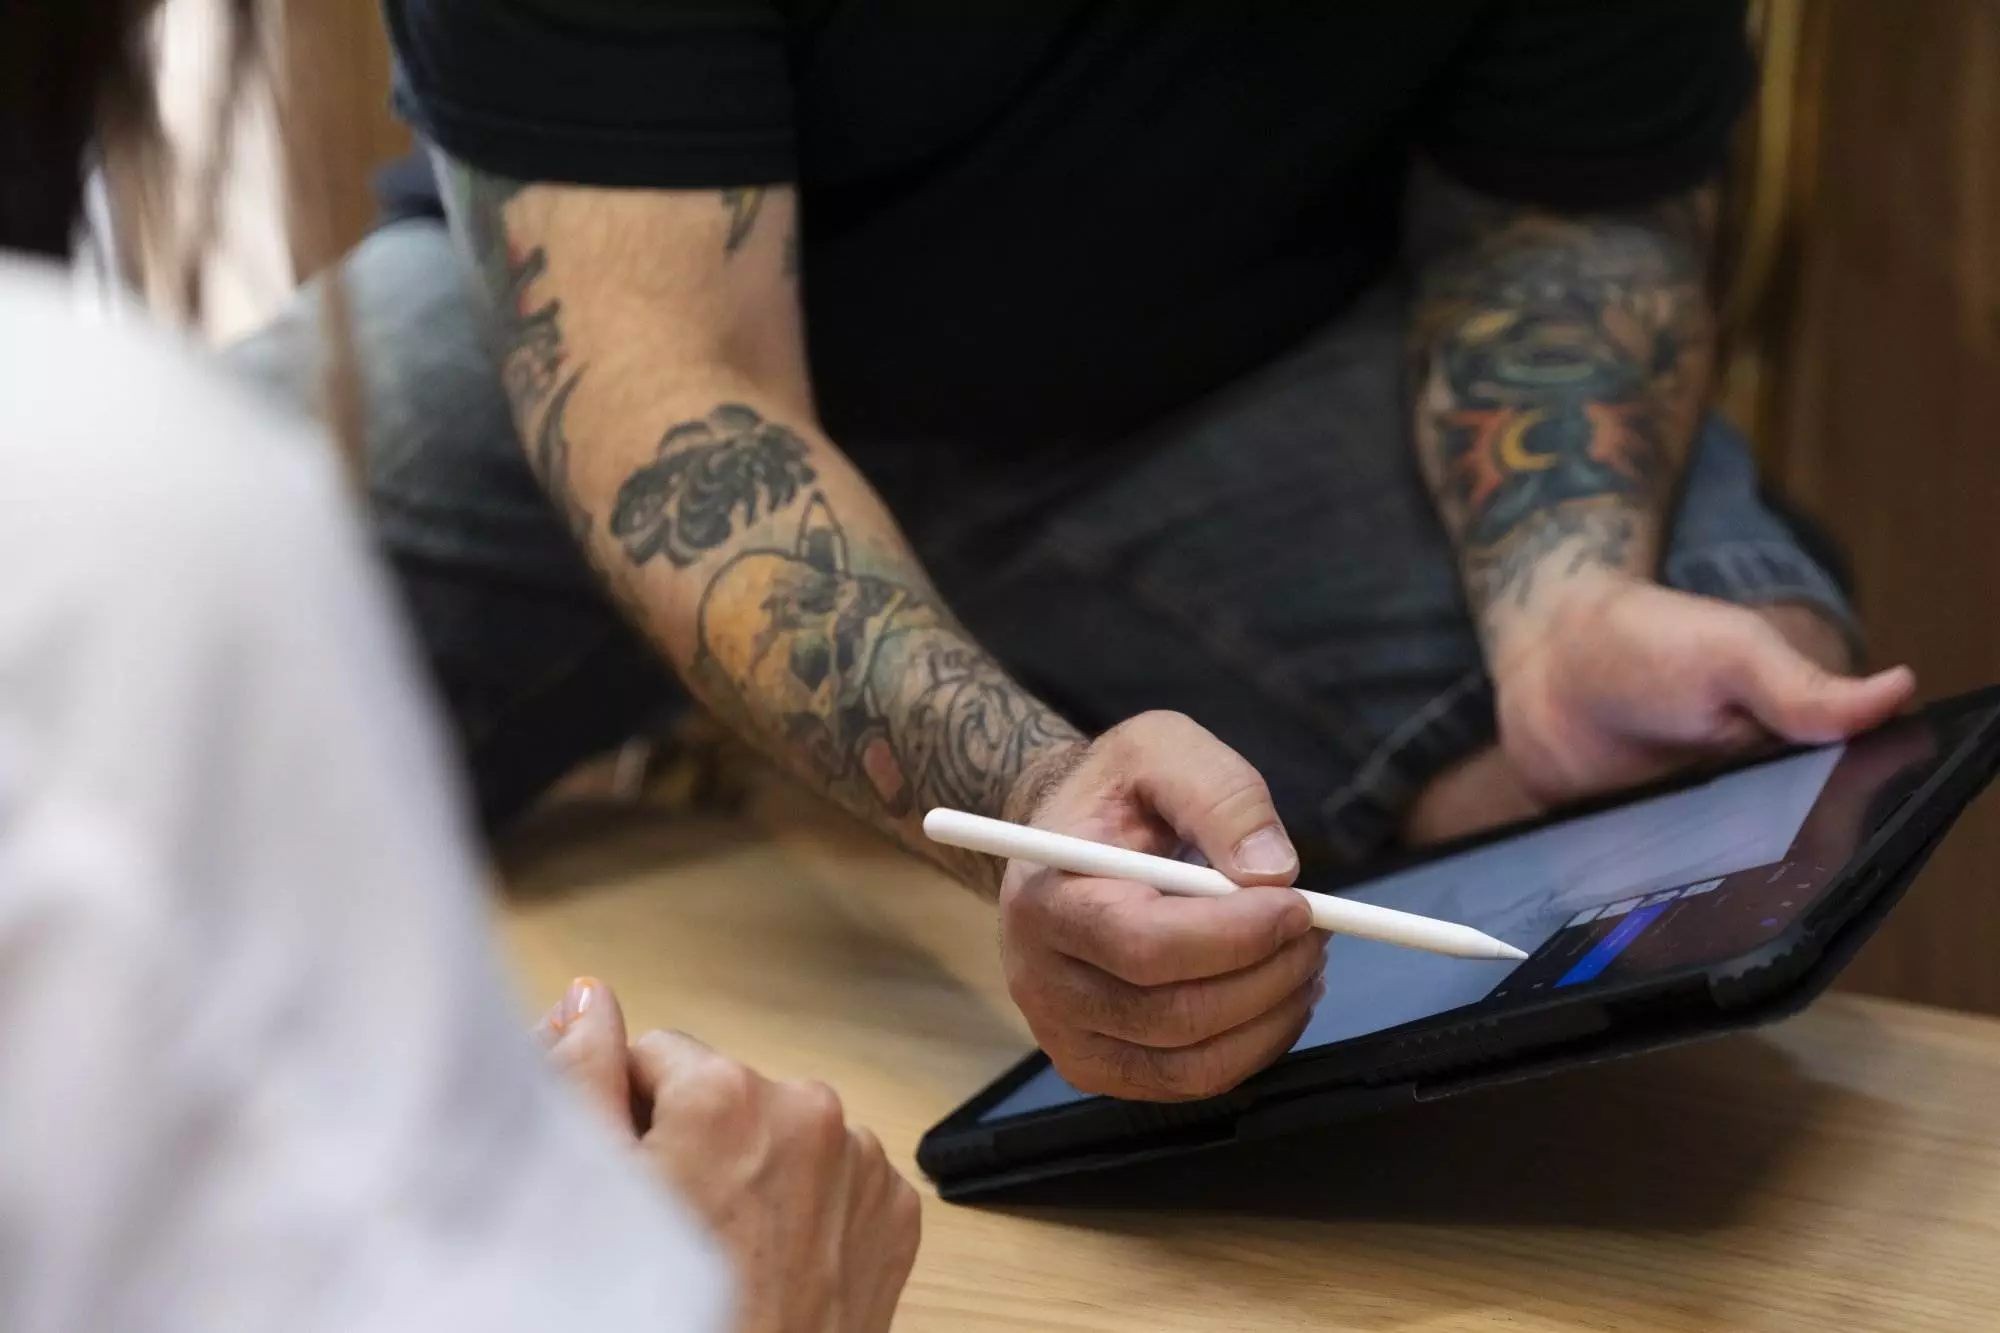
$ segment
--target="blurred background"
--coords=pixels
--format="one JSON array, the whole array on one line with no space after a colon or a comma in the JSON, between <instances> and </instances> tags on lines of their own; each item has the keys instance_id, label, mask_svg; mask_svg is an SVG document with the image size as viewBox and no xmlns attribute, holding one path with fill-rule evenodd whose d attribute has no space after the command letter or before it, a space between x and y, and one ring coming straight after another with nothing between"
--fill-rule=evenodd
<instances>
[{"instance_id":1,"label":"blurred background","mask_svg":"<svg viewBox=\"0 0 2000 1333\"><path fill-rule=\"evenodd\" d=\"M1910 661L1931 698L2000 681L2000 310L2000 0L1767 0L1752 6L1751 38L1761 54L1764 94L1745 124L1729 194L1726 367L1716 392L1753 436L1775 488L1825 525L1847 552L1876 662ZM250 97L232 129L231 172L203 324L220 341L255 327L299 277L317 272L364 233L374 210L367 183L373 168L408 148L408 135L388 111L388 53L375 0L272 0L275 78L285 80L290 115L280 125L267 97ZM1894 997L2000 1014L2000 794L1990 792L1943 847L1909 898L1845 977L1847 987ZM202 61L216 12L212 0L169 0L163 49L166 114L190 179L216 145L204 141L219 71ZM112 261L143 277L149 240L120 207L118 181L110 182L106 228Z\"/></svg>"}]
</instances>

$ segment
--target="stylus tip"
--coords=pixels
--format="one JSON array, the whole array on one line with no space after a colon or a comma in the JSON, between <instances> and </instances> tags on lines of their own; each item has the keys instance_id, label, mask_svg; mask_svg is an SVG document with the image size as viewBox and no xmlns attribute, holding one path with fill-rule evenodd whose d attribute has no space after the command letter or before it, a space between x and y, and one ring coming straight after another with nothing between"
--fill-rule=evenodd
<instances>
[{"instance_id":1,"label":"stylus tip","mask_svg":"<svg viewBox=\"0 0 2000 1333\"><path fill-rule=\"evenodd\" d=\"M1517 961L1526 960L1530 955L1526 952L1502 941L1494 940L1492 947L1491 957L1498 960Z\"/></svg>"}]
</instances>

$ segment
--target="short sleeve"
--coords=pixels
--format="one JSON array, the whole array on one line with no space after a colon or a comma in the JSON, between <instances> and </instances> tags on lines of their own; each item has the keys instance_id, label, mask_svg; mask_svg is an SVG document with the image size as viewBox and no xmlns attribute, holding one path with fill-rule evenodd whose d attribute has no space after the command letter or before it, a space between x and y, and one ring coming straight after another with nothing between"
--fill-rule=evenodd
<instances>
[{"instance_id":1,"label":"short sleeve","mask_svg":"<svg viewBox=\"0 0 2000 1333\"><path fill-rule=\"evenodd\" d=\"M484 170L517 179L627 188L703 188L783 182L795 177L791 85L784 24L774 7L749 0L387 0L386 9L396 56L398 107L420 133L448 152Z\"/></svg>"},{"instance_id":2,"label":"short sleeve","mask_svg":"<svg viewBox=\"0 0 2000 1333\"><path fill-rule=\"evenodd\" d=\"M1711 176L1725 159L1732 129L1754 90L1756 73L1748 42L1744 0L1505 0L1496 4L1447 75L1423 131L1423 147L1441 168L1467 185L1501 197L1554 208L1609 208L1642 203L1692 188Z\"/></svg>"}]
</instances>

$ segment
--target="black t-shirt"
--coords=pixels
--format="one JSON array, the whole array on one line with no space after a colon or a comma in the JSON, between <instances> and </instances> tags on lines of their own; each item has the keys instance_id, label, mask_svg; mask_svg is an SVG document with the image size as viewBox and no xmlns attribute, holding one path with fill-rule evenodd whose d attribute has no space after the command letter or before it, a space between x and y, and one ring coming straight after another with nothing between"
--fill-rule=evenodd
<instances>
[{"instance_id":1,"label":"black t-shirt","mask_svg":"<svg viewBox=\"0 0 2000 1333\"><path fill-rule=\"evenodd\" d=\"M803 282L810 356L822 418L834 437L1002 445L1012 454L1117 437L1269 361L1325 323L1393 261L1408 163L1421 152L1470 186L1551 207L1625 206L1693 186L1715 169L1753 81L1741 0L1026 0L998 6L921 0L388 0L405 110L425 135L477 167L523 179L617 187L694 188L796 182L801 190Z\"/></svg>"}]
</instances>

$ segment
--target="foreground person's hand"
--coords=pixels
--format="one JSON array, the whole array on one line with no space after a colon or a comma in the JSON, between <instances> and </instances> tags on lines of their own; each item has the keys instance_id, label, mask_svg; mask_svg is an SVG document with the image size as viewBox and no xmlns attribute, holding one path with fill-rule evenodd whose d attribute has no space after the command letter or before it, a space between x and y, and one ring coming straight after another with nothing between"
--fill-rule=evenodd
<instances>
[{"instance_id":1,"label":"foreground person's hand","mask_svg":"<svg viewBox=\"0 0 2000 1333\"><path fill-rule=\"evenodd\" d=\"M847 1125L838 1097L823 1084L773 1082L680 1033L649 1032L628 1050L616 998L600 983L583 981L542 1024L553 1057L615 1125L632 1138L665 1182L701 1217L733 1263L738 1282L737 1329L744 1333L876 1333L887 1329L916 1256L921 1207L915 1191L891 1166L872 1132Z\"/></svg>"},{"instance_id":2,"label":"foreground person's hand","mask_svg":"<svg viewBox=\"0 0 2000 1333\"><path fill-rule=\"evenodd\" d=\"M1170 897L1137 883L1068 874L1017 861L1008 864L1001 887L1002 948L1010 993L1060 1074L1083 1091L1159 1101L1222 1093L1283 1054L1302 1033L1322 986L1325 937L1312 929L1306 902L1280 887L1293 881L1299 866L1261 776L1242 757L1183 715L1156 712L1136 717L1073 754L1029 816L1036 827L1169 856L1185 841L1238 883L1261 886L1213 899Z\"/></svg>"}]
</instances>

